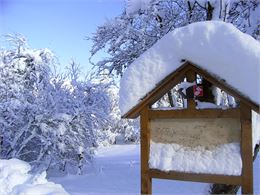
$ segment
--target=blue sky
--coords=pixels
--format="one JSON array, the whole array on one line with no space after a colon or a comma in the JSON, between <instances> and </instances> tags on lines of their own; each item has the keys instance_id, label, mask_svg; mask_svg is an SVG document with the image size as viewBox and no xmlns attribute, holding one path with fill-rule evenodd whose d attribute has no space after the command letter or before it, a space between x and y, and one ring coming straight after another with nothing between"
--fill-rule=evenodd
<instances>
[{"instance_id":1,"label":"blue sky","mask_svg":"<svg viewBox=\"0 0 260 195\"><path fill-rule=\"evenodd\" d=\"M84 40L86 36L90 36L95 30L98 25L102 25L105 21L118 15L123 11L124 5L124 0L0 0L0 34L1 36L8 33L19 33L25 35L27 38L30 46L34 48L49 48L57 55L63 67L68 64L71 58L75 59L81 66L84 72L88 71L91 67L89 64L88 59L90 56L89 49L90 51L91 41ZM0 41L1 47L3 44L3 37L1 37Z\"/></svg>"}]
</instances>

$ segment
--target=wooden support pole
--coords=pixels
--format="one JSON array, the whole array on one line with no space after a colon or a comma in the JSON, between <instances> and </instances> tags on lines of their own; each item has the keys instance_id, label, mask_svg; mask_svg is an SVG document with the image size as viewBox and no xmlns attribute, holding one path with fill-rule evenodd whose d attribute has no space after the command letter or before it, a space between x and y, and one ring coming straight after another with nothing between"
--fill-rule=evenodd
<instances>
[{"instance_id":1,"label":"wooden support pole","mask_svg":"<svg viewBox=\"0 0 260 195\"><path fill-rule=\"evenodd\" d=\"M148 115L148 107L144 107L141 112L141 117L140 121L141 125L141 194L143 195L152 193L152 180L149 174L149 163L150 143L150 127Z\"/></svg>"},{"instance_id":2,"label":"wooden support pole","mask_svg":"<svg viewBox=\"0 0 260 195\"><path fill-rule=\"evenodd\" d=\"M194 82L196 78L196 74L193 70L189 70L186 74L187 82ZM193 110L196 108L196 104L195 103L194 98L192 99L188 99L187 102L187 108Z\"/></svg>"},{"instance_id":3,"label":"wooden support pole","mask_svg":"<svg viewBox=\"0 0 260 195\"><path fill-rule=\"evenodd\" d=\"M241 102L240 108L241 110L241 146L242 166L242 194L253 194L253 160L252 141L252 137L251 116L251 108Z\"/></svg>"}]
</instances>

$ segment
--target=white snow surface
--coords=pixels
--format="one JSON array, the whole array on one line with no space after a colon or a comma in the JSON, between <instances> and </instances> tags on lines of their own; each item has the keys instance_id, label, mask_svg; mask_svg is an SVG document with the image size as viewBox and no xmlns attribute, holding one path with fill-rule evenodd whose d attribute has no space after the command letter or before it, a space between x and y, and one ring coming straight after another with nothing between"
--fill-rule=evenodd
<instances>
[{"instance_id":1,"label":"white snow surface","mask_svg":"<svg viewBox=\"0 0 260 195\"><path fill-rule=\"evenodd\" d=\"M253 138L252 143L253 149L253 151L256 144L260 144L260 114L255 113L257 112L252 111L252 140Z\"/></svg>"},{"instance_id":2,"label":"white snow surface","mask_svg":"<svg viewBox=\"0 0 260 195\"><path fill-rule=\"evenodd\" d=\"M151 142L150 153L150 157L149 164L150 168L158 169L164 171L174 171L192 173L222 174L229 175L241 175L242 166L242 162L240 152L240 148L239 143L232 143L226 144L219 146L212 150L207 149L201 146L193 148L187 147L182 146L177 144L167 144Z\"/></svg>"},{"instance_id":3,"label":"white snow surface","mask_svg":"<svg viewBox=\"0 0 260 195\"><path fill-rule=\"evenodd\" d=\"M72 195L135 195L140 194L140 149L139 145L113 145L113 146L98 149L97 154L94 159L94 169L91 168L86 175L69 175L65 177L56 177L50 178L50 180L63 185L66 190ZM152 190L154 195L196 195L208 194L209 184L203 183L178 181L159 179L152 179ZM254 194L260 194L260 155L254 162Z\"/></svg>"},{"instance_id":4,"label":"white snow surface","mask_svg":"<svg viewBox=\"0 0 260 195\"><path fill-rule=\"evenodd\" d=\"M53 177L49 178L56 183L61 183L68 192L72 195L136 195L140 194L140 145L112 145L114 146L99 148L94 159L94 165L86 175L69 175L65 177ZM209 188L209 184L201 183L187 182L153 179L153 195L167 195L180 194L184 195L197 194L205 194Z\"/></svg>"},{"instance_id":5,"label":"white snow surface","mask_svg":"<svg viewBox=\"0 0 260 195\"><path fill-rule=\"evenodd\" d=\"M196 109L213 109L220 108L225 109L213 103L209 102L201 102L197 100L196 103Z\"/></svg>"},{"instance_id":6,"label":"white snow surface","mask_svg":"<svg viewBox=\"0 0 260 195\"><path fill-rule=\"evenodd\" d=\"M255 89L260 89L260 43L250 36L240 31L231 24L219 21L208 21L204 22L193 23L184 27L176 29L166 35L134 61L125 72L120 82L120 99L119 101L121 113L126 114L132 108L137 105L139 101L153 89L163 79L182 65L181 59L187 60L197 65L201 68L216 76L220 79L225 80L227 84L234 88L242 94L258 104L260 104L260 92Z\"/></svg>"},{"instance_id":7,"label":"white snow surface","mask_svg":"<svg viewBox=\"0 0 260 195\"><path fill-rule=\"evenodd\" d=\"M0 159L0 195L69 195L63 188L60 184L56 184L52 182L48 182L46 178L46 172L39 174L33 175L28 173L31 169L30 165L23 161L16 159L4 160Z\"/></svg>"}]
</instances>

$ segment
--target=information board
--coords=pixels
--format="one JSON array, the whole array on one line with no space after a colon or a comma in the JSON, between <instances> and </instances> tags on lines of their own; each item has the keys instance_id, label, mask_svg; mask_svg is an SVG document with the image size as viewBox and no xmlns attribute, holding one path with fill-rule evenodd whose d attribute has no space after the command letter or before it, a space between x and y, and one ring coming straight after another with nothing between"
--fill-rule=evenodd
<instances>
[{"instance_id":1,"label":"information board","mask_svg":"<svg viewBox=\"0 0 260 195\"><path fill-rule=\"evenodd\" d=\"M202 146L210 148L223 144L236 142L240 142L241 136L240 137L241 132L240 129L241 127L239 119L228 118L224 118L208 119L202 118L204 119L156 119L151 121L151 141L158 143L174 143L185 146L190 147Z\"/></svg>"}]
</instances>

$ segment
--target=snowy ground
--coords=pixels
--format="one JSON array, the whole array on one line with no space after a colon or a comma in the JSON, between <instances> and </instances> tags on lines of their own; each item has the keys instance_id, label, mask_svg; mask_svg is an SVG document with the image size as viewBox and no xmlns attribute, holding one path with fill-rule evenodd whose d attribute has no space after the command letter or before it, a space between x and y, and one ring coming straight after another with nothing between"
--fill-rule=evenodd
<instances>
[{"instance_id":1,"label":"snowy ground","mask_svg":"<svg viewBox=\"0 0 260 195\"><path fill-rule=\"evenodd\" d=\"M140 172L139 145L116 145L111 147L99 149L99 150L95 159L95 164L92 172L83 176L68 176L61 178L50 178L50 180L63 185L66 191L74 195L85 195L83 194L96 195L102 194L109 195L114 195L139 194L140 190ZM153 179L153 194L164 194L162 195L171 194L207 194L208 184L165 180ZM260 194L260 158L259 155L254 164L254 188L255 194Z\"/></svg>"},{"instance_id":2,"label":"snowy ground","mask_svg":"<svg viewBox=\"0 0 260 195\"><path fill-rule=\"evenodd\" d=\"M39 174L33 174L29 173L32 167L26 162L16 159L11 159L7 160L3 159L0 159L0 195L57 195L69 195L65 191L60 184L51 183L46 180L46 172Z\"/></svg>"}]
</instances>

